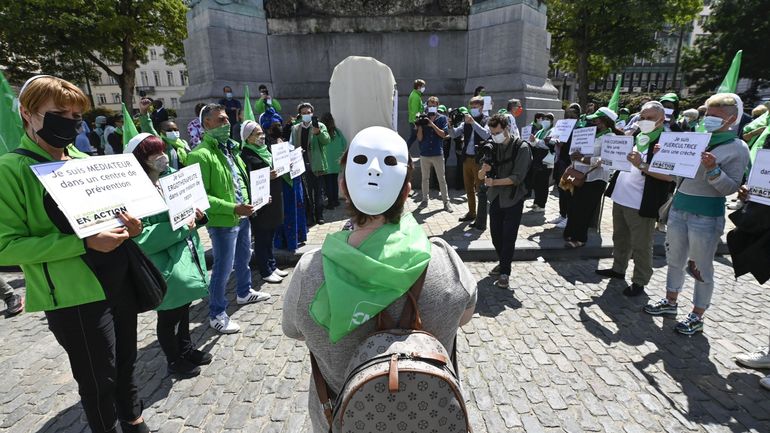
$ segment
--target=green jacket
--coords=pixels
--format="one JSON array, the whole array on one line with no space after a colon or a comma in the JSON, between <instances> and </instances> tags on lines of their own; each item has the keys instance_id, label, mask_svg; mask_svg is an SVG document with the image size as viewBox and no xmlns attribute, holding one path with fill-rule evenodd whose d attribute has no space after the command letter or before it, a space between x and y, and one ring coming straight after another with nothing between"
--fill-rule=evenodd
<instances>
[{"instance_id":1,"label":"green jacket","mask_svg":"<svg viewBox=\"0 0 770 433\"><path fill-rule=\"evenodd\" d=\"M191 231L186 225L175 231L171 228L168 211L142 219L143 230L134 240L163 275L168 287L166 295L157 310L168 310L180 307L207 295L208 278L203 247L196 229ZM189 241L197 254L197 260L193 255Z\"/></svg>"},{"instance_id":2,"label":"green jacket","mask_svg":"<svg viewBox=\"0 0 770 433\"><path fill-rule=\"evenodd\" d=\"M255 114L260 115L266 111L268 107L264 99L260 98L255 102ZM271 104L274 109L277 113L280 113L282 109L279 101L275 98L271 98L272 101Z\"/></svg>"},{"instance_id":3,"label":"green jacket","mask_svg":"<svg viewBox=\"0 0 770 433\"><path fill-rule=\"evenodd\" d=\"M47 311L105 300L104 291L97 278L82 258L86 251L85 241L72 234L63 234L50 220L42 202L46 191L29 166L38 163L31 158L13 153L7 153L0 157L0 210L0 266L20 265L24 273L26 282L26 311ZM28 137L23 135L19 148L28 150L50 160L50 156ZM67 149L70 156L74 158L88 157L70 145Z\"/></svg>"},{"instance_id":4,"label":"green jacket","mask_svg":"<svg viewBox=\"0 0 770 433\"><path fill-rule=\"evenodd\" d=\"M148 113L139 117L141 129L142 132L149 133L162 139L167 146L166 153L169 158L170 164L173 168L178 169L186 165L187 156L190 148L187 142L180 138L172 141L161 135L155 130L150 117ZM179 165L174 168L173 159L170 150L172 147L177 153Z\"/></svg>"},{"instance_id":5,"label":"green jacket","mask_svg":"<svg viewBox=\"0 0 770 433\"><path fill-rule=\"evenodd\" d=\"M237 205L235 190L229 164L226 157L220 148L216 140L209 135L204 133L201 142L187 157L188 165L199 163L204 185L211 206L207 213L209 220L208 225L212 227L235 227L239 222L239 217L234 210ZM244 202L250 203L248 191L249 187L249 179L245 165L239 155L241 147L237 146L233 152L234 159L246 191Z\"/></svg>"},{"instance_id":6,"label":"green jacket","mask_svg":"<svg viewBox=\"0 0 770 433\"><path fill-rule=\"evenodd\" d=\"M408 123L412 124L415 122L415 118L417 114L423 111L422 93L415 89L410 93L408 100Z\"/></svg>"},{"instance_id":7,"label":"green jacket","mask_svg":"<svg viewBox=\"0 0 770 433\"><path fill-rule=\"evenodd\" d=\"M340 161L341 157L347 148L347 141L342 132L339 128L335 128L335 136L331 139L326 149L327 165L328 166L327 173L334 174L340 173Z\"/></svg>"},{"instance_id":8,"label":"green jacket","mask_svg":"<svg viewBox=\"0 0 770 433\"><path fill-rule=\"evenodd\" d=\"M308 149L311 169L314 173L324 172L325 174L328 170L327 153L327 146L330 142L330 137L326 127L323 123L319 122L319 128L321 132L317 135L313 135L312 124L309 133L310 141ZM301 135L302 123L300 122L292 127L290 143L296 148L301 146Z\"/></svg>"}]
</instances>

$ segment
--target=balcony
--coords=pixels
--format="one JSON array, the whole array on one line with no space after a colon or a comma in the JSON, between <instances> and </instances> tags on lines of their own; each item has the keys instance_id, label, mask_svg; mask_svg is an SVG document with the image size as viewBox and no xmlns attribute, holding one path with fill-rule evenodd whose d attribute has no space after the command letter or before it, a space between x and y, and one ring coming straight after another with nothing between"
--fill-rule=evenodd
<instances>
[{"instance_id":1,"label":"balcony","mask_svg":"<svg viewBox=\"0 0 770 433\"><path fill-rule=\"evenodd\" d=\"M146 96L155 94L155 86L136 86L135 88L137 96Z\"/></svg>"}]
</instances>

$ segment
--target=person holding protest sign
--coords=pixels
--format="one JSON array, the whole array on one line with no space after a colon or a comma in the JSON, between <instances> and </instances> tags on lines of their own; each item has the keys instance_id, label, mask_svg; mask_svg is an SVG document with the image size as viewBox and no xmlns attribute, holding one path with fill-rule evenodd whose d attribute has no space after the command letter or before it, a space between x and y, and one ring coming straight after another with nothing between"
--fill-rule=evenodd
<instances>
[{"instance_id":1,"label":"person holding protest sign","mask_svg":"<svg viewBox=\"0 0 770 433\"><path fill-rule=\"evenodd\" d=\"M126 214L117 214L124 226L104 231L83 239L78 238L64 215L29 166L42 162L62 161L88 157L73 147L77 126L89 105L87 96L74 84L53 76L43 75L30 78L19 91L20 111L25 132L17 149L0 157L0 182L4 185L0 197L0 265L21 265L27 283L26 308L29 312L44 311L50 329L67 354L89 426L93 432L150 432L141 415L142 409L134 376L137 351L137 316L126 253L123 244L142 231L141 221Z\"/></svg>"},{"instance_id":2,"label":"person holding protest sign","mask_svg":"<svg viewBox=\"0 0 770 433\"><path fill-rule=\"evenodd\" d=\"M254 244L254 260L263 280L269 283L280 283L289 273L278 268L273 253L273 244L276 229L282 224L284 219L283 208L282 181L277 175L273 168L272 155L266 143L262 127L254 121L246 120L241 127L240 134L242 138L243 148L241 155L247 167L249 172L270 167L270 202L256 211L250 218L251 227Z\"/></svg>"},{"instance_id":3,"label":"person holding protest sign","mask_svg":"<svg viewBox=\"0 0 770 433\"><path fill-rule=\"evenodd\" d=\"M534 212L544 212L548 196L548 189L550 181L551 169L553 168L554 162L552 150L554 149L555 139L552 134L555 116L550 112L545 114L540 123L541 128L534 134L534 138L531 142L532 146L532 155L533 187L534 202L528 207ZM554 145L550 142L554 139Z\"/></svg>"},{"instance_id":4,"label":"person holding protest sign","mask_svg":"<svg viewBox=\"0 0 770 433\"><path fill-rule=\"evenodd\" d=\"M618 130L614 124L618 114L606 107L601 107L586 117L586 121L596 128L596 133L593 143L593 152L589 155L582 154L579 149L573 148L571 154L574 169L584 174L584 182L582 186L573 185L571 205L568 213L569 217L564 230L565 246L569 248L578 248L584 246L587 240L589 227L599 209L609 176L609 170L602 167L601 152L602 136L608 134L623 135L622 131Z\"/></svg>"},{"instance_id":5,"label":"person holding protest sign","mask_svg":"<svg viewBox=\"0 0 770 433\"><path fill-rule=\"evenodd\" d=\"M157 329L158 341L167 359L168 373L182 377L194 377L200 373L200 365L210 364L212 355L193 348L190 336L189 309L192 302L207 295L208 278L203 248L197 230L206 223L207 219L204 213L196 209L195 218L177 230L173 229L167 212L143 218L143 231L134 240L162 273L167 284L167 291L162 303L156 309L158 314ZM146 133L142 133L132 138L126 146L126 152L131 152L135 156L153 184L160 188L159 178L177 171L169 166L166 143L157 137Z\"/></svg>"},{"instance_id":6,"label":"person holding protest sign","mask_svg":"<svg viewBox=\"0 0 770 433\"><path fill-rule=\"evenodd\" d=\"M140 101L139 106L140 114L139 119L142 132L146 132L161 138L166 145L165 152L169 160L169 166L175 170L178 170L184 166L187 158L187 155L191 150L186 141L180 138L179 128L173 120L166 120L159 123L160 134L156 130L153 122L148 112L148 110L152 103L150 99L145 98Z\"/></svg>"},{"instance_id":7,"label":"person holding protest sign","mask_svg":"<svg viewBox=\"0 0 770 433\"><path fill-rule=\"evenodd\" d=\"M210 297L209 308L210 326L218 331L226 334L239 332L240 326L230 319L226 311L228 303L225 296L225 288L231 272L235 269L237 301L240 305L263 301L271 298L270 294L253 290L249 263L251 256L251 239L249 218L254 212L254 206L250 205L249 179L244 162L240 156L240 146L230 138L230 123L224 107L218 104L208 104L201 111L200 118L205 130L201 144L189 154L187 162L191 165L198 162L211 207L208 211L209 222L207 227L211 240L215 259L212 271L209 288Z\"/></svg>"},{"instance_id":8,"label":"person holding protest sign","mask_svg":"<svg viewBox=\"0 0 770 433\"><path fill-rule=\"evenodd\" d=\"M569 210L571 203L572 197L571 193L562 189L559 185L559 181L566 170L572 163L570 156L572 137L570 134L570 138L565 142L561 142L555 137L551 137L551 141L554 149L554 161L553 178L558 192L559 208L559 215L552 219L546 222L555 225L555 228L564 229L567 223ZM571 103L565 112L565 119L579 119L582 111L581 106L577 103Z\"/></svg>"},{"instance_id":9,"label":"person holding protest sign","mask_svg":"<svg viewBox=\"0 0 770 433\"><path fill-rule=\"evenodd\" d=\"M644 307L645 312L652 315L676 315L678 308L677 297L683 289L685 268L696 281L692 312L674 328L680 333L690 335L703 330L703 316L710 303L714 288L714 275L713 260L725 223L725 197L738 191L746 168L749 162L749 151L745 142L738 138L736 128L740 121L743 103L736 94L720 93L712 96L706 101L707 110L703 125L711 135L708 147L701 157L701 163L694 178L680 180L669 214L666 240L667 252L666 257L668 266L665 297Z\"/></svg>"},{"instance_id":10,"label":"person holding protest sign","mask_svg":"<svg viewBox=\"0 0 770 433\"><path fill-rule=\"evenodd\" d=\"M631 284L622 293L627 296L637 296L642 295L653 274L653 235L660 208L666 201L672 186L673 177L648 171L657 144L664 127L665 114L663 105L656 101L650 101L642 107L637 125L641 131L634 139L634 148L627 158L632 165L631 171L627 172L618 170L613 174L605 195L613 200L613 268L597 270L596 274L606 277L624 279L629 259L634 258L634 270Z\"/></svg>"}]
</instances>

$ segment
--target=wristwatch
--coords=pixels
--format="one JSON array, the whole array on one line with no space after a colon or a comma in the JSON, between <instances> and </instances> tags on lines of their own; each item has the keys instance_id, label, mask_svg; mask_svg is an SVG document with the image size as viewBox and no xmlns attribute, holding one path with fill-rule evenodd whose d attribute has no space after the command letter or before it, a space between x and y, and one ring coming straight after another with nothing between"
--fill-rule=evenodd
<instances>
[{"instance_id":1,"label":"wristwatch","mask_svg":"<svg viewBox=\"0 0 770 433\"><path fill-rule=\"evenodd\" d=\"M638 168L640 171L644 171L648 169L649 168L649 164L645 162L643 162L639 164Z\"/></svg>"}]
</instances>

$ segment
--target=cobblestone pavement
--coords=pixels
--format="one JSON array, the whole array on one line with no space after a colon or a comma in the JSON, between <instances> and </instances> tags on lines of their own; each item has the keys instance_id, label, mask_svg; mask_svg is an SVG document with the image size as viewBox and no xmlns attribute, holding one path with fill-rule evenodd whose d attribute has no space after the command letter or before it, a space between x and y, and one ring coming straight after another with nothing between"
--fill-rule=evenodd
<instances>
[{"instance_id":1,"label":"cobblestone pavement","mask_svg":"<svg viewBox=\"0 0 770 433\"><path fill-rule=\"evenodd\" d=\"M480 282L477 314L458 336L461 372L475 432L763 432L770 432L770 392L762 390L757 383L764 373L736 366L731 356L768 343L770 291L745 277L735 281L728 260L717 259L717 289L706 319L705 334L687 337L672 332L673 319L652 318L639 312L646 298L627 299L621 295L622 282L597 279L593 270L610 264L608 260L591 260L513 263L512 291L496 289L486 275L493 263L467 263ZM241 334L221 336L205 325L206 301L195 303L191 319L194 341L215 357L198 378L176 381L166 375L165 360L155 339L155 313L140 315L138 377L148 425L160 432L305 432L309 424L306 407L310 360L303 344L282 337L280 321L284 284L264 288L275 295L268 303L230 308L231 316L244 327ZM86 432L76 389L65 354L47 328L43 314L25 314L0 322L0 432ZM656 257L656 273L648 290L653 298L661 295L665 276L663 259ZM0 274L23 292L21 273ZM690 281L682 303L689 309Z\"/></svg>"}]
</instances>

